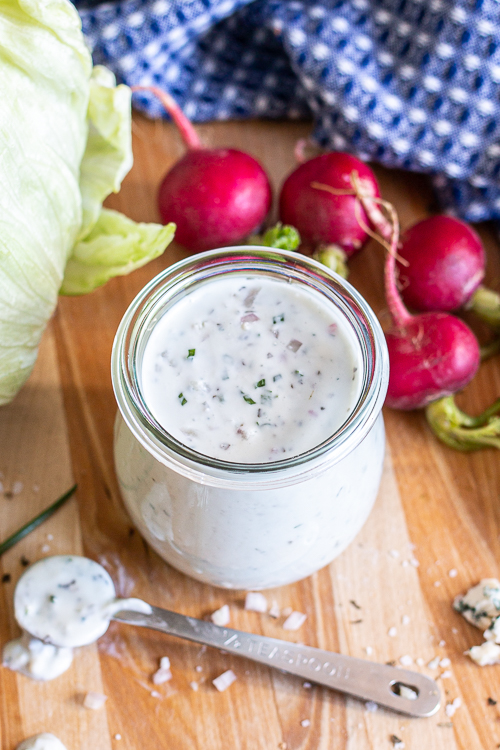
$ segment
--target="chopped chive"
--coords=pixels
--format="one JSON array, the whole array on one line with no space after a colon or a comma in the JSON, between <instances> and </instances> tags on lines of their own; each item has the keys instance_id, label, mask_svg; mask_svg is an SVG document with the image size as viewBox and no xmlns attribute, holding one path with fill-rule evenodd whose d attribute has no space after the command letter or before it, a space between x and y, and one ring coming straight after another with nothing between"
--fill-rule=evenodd
<instances>
[{"instance_id":1,"label":"chopped chive","mask_svg":"<svg viewBox=\"0 0 500 750\"><path fill-rule=\"evenodd\" d=\"M276 374L278 375L273 376L273 382L275 382L281 379L282 377L282 375L280 374Z\"/></svg>"},{"instance_id":2,"label":"chopped chive","mask_svg":"<svg viewBox=\"0 0 500 750\"><path fill-rule=\"evenodd\" d=\"M75 484L72 488L45 510L22 527L16 532L0 544L0 556L7 551L18 542L30 533L50 517L72 496L78 486Z\"/></svg>"},{"instance_id":3,"label":"chopped chive","mask_svg":"<svg viewBox=\"0 0 500 750\"><path fill-rule=\"evenodd\" d=\"M194 358L196 349L189 349L187 359L191 359Z\"/></svg>"},{"instance_id":4,"label":"chopped chive","mask_svg":"<svg viewBox=\"0 0 500 750\"><path fill-rule=\"evenodd\" d=\"M265 386L266 382L265 379L262 379L257 382L255 387L257 388Z\"/></svg>"},{"instance_id":5,"label":"chopped chive","mask_svg":"<svg viewBox=\"0 0 500 750\"><path fill-rule=\"evenodd\" d=\"M285 318L284 313L281 314L273 317L273 324L276 324L280 322L284 322Z\"/></svg>"},{"instance_id":6,"label":"chopped chive","mask_svg":"<svg viewBox=\"0 0 500 750\"><path fill-rule=\"evenodd\" d=\"M182 406L186 404L187 403L187 399L184 396L182 392L180 393L179 393L178 397Z\"/></svg>"},{"instance_id":7,"label":"chopped chive","mask_svg":"<svg viewBox=\"0 0 500 750\"><path fill-rule=\"evenodd\" d=\"M250 404L256 404L256 403L251 397L244 394L242 394L243 396L244 401Z\"/></svg>"},{"instance_id":8,"label":"chopped chive","mask_svg":"<svg viewBox=\"0 0 500 750\"><path fill-rule=\"evenodd\" d=\"M51 603L55 603L56 601L56 596L54 595L50 595L49 599Z\"/></svg>"}]
</instances>

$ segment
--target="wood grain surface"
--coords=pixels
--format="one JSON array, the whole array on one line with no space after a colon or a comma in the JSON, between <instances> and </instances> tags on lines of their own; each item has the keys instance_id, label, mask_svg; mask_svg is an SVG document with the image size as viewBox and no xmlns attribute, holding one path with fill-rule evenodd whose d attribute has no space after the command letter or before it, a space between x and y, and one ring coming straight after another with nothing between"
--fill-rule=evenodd
<instances>
[{"instance_id":1,"label":"wood grain surface","mask_svg":"<svg viewBox=\"0 0 500 750\"><path fill-rule=\"evenodd\" d=\"M202 618L227 602L231 608L231 626L383 662L411 655L415 668L439 679L443 695L443 708L431 719L409 719L381 709L369 711L364 704L248 661L163 635L113 623L97 644L79 650L70 671L52 682L38 683L0 667L0 716L1 750L13 750L22 739L39 731L54 732L70 750L285 750L391 750L395 734L409 750L492 750L500 746L500 710L487 699L500 700L500 666L479 668L462 653L483 636L450 608L453 597L484 577L499 576L500 458L494 449L462 455L440 444L429 431L422 414L385 411L388 445L384 476L376 506L361 533L336 561L307 580L266 593L268 600L307 613L306 623L296 633L282 630L282 621L243 609L244 592L228 592L195 582L165 565L134 530L121 502L113 469L112 439L116 408L110 381L110 353L115 330L128 304L147 281L186 253L173 243L163 257L127 277L116 279L87 297L62 299L43 339L37 366L27 385L11 405L0 408L0 536L2 540L78 481L78 492L60 512L1 558L0 646L19 633L12 612L12 594L24 562L59 553L83 553L102 563L113 576L119 595L136 595L158 605ZM134 117L134 166L121 191L107 203L139 221L157 221L156 192L161 177L182 151L180 140L170 125ZM203 142L243 148L258 157L267 168L276 189L292 166L294 141L310 132L310 124L245 122L199 126ZM403 227L428 214L433 198L426 178L377 169L383 195L397 207ZM364 294L382 320L386 319L382 289L383 251L372 242L351 263L351 281ZM479 374L458 401L475 413L488 405L500 392L500 362L494 358L483 365ZM494 286L500 279L500 260L493 234L481 228L489 253L488 277ZM163 655L170 656L173 679L158 687L150 679ZM224 693L216 692L211 679L231 667L239 679ZM83 707L83 697L91 689L109 696L104 708L95 712ZM425 665L434 657L449 658L451 665L430 669ZM463 702L451 718L444 707L458 697Z\"/></svg>"}]
</instances>

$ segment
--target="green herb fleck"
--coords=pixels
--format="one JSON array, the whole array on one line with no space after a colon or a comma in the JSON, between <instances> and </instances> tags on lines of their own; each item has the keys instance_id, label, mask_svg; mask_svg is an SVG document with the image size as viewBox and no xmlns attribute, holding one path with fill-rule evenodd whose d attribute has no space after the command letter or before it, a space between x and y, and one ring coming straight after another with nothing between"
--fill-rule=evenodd
<instances>
[{"instance_id":1,"label":"green herb fleck","mask_svg":"<svg viewBox=\"0 0 500 750\"><path fill-rule=\"evenodd\" d=\"M249 396L244 394L243 394L242 393L244 401L252 405L257 403Z\"/></svg>"},{"instance_id":2,"label":"green herb fleck","mask_svg":"<svg viewBox=\"0 0 500 750\"><path fill-rule=\"evenodd\" d=\"M195 355L195 349L189 349L187 359L193 359Z\"/></svg>"},{"instance_id":3,"label":"green herb fleck","mask_svg":"<svg viewBox=\"0 0 500 750\"><path fill-rule=\"evenodd\" d=\"M187 403L187 399L184 396L182 392L180 393L179 393L178 397L182 406L186 404Z\"/></svg>"},{"instance_id":4,"label":"green herb fleck","mask_svg":"<svg viewBox=\"0 0 500 750\"><path fill-rule=\"evenodd\" d=\"M265 379L262 379L257 382L255 387L258 388L265 386L266 383Z\"/></svg>"},{"instance_id":5,"label":"green herb fleck","mask_svg":"<svg viewBox=\"0 0 500 750\"><path fill-rule=\"evenodd\" d=\"M282 375L280 374L276 374L278 375L273 376L273 382L275 382L281 379L282 377Z\"/></svg>"},{"instance_id":6,"label":"green herb fleck","mask_svg":"<svg viewBox=\"0 0 500 750\"><path fill-rule=\"evenodd\" d=\"M285 318L284 313L281 314L273 317L273 324L276 324L280 322L284 322Z\"/></svg>"},{"instance_id":7,"label":"green herb fleck","mask_svg":"<svg viewBox=\"0 0 500 750\"><path fill-rule=\"evenodd\" d=\"M51 595L50 594L49 599L51 603L55 603L56 601L56 597L55 595Z\"/></svg>"}]
</instances>

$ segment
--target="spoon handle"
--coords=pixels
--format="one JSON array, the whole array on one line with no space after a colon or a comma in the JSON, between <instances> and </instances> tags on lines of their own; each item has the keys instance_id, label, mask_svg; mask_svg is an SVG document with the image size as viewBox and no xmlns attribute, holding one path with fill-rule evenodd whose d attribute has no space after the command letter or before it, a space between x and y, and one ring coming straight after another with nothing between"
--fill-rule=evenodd
<instances>
[{"instance_id":1,"label":"spoon handle","mask_svg":"<svg viewBox=\"0 0 500 750\"><path fill-rule=\"evenodd\" d=\"M257 635L219 626L207 621L197 619L152 606L150 615L124 610L114 615L113 620L160 631L192 641L217 648L281 670L307 680L414 717L429 717L438 710L440 703L440 693L437 683L428 677L415 672L297 644L265 636Z\"/></svg>"}]
</instances>

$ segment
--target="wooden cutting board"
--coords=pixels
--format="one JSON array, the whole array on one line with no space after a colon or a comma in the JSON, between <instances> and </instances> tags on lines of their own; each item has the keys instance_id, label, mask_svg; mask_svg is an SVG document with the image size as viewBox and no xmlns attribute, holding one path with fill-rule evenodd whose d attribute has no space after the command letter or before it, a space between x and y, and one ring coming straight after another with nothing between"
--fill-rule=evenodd
<instances>
[{"instance_id":1,"label":"wooden cutting board","mask_svg":"<svg viewBox=\"0 0 500 750\"><path fill-rule=\"evenodd\" d=\"M362 703L241 659L160 634L113 623L97 644L79 650L70 671L50 683L37 683L0 667L0 712L1 750L13 750L19 741L37 732L54 732L70 750L173 750L391 750L396 735L408 750L491 750L500 746L500 710L487 699L500 700L500 666L479 668L462 653L483 638L451 608L452 599L482 577L499 576L500 456L494 450L462 455L441 445L427 429L422 413L385 412L388 443L384 476L376 506L361 533L339 559L307 580L266 593L269 601L307 613L306 623L296 633L282 630L282 620L243 610L244 592L226 592L195 582L165 565L133 529L120 498L113 469L112 442L115 407L109 371L111 345L120 318L140 287L167 265L185 256L181 248L172 244L161 259L82 298L63 298L44 336L35 372L14 403L0 409L0 540L6 537L78 481L78 492L60 512L1 558L1 574L11 578L1 584L0 644L19 634L12 613L12 593L25 561L32 562L48 554L83 553L101 562L110 572L120 595L136 595L158 605L201 618L228 602L234 627L383 662L412 657L414 668L439 679L443 695L443 708L431 719L409 719L381 709L372 712ZM178 137L169 124L149 122L138 115L134 121L135 164L121 191L108 204L141 221L157 221L156 191L163 173L183 151ZM276 189L293 165L293 147L297 138L308 135L310 124L250 122L199 126L204 143L240 147L257 156L269 171ZM426 178L377 169L383 195L397 206L403 227L426 215L433 199ZM385 316L382 288L383 251L372 243L351 262L351 281L364 294L382 320ZM496 398L500 389L499 358L488 361L459 402L476 413ZM482 233L490 251L489 277L493 285L500 276L498 249L491 233ZM150 679L163 655L170 656L173 678L156 687ZM216 691L211 680L230 667L238 679L224 694ZM104 708L94 711L84 708L82 699L89 690L109 696ZM459 698L462 703L453 716L446 715L445 705ZM425 666L436 656L451 660L434 670Z\"/></svg>"}]
</instances>

